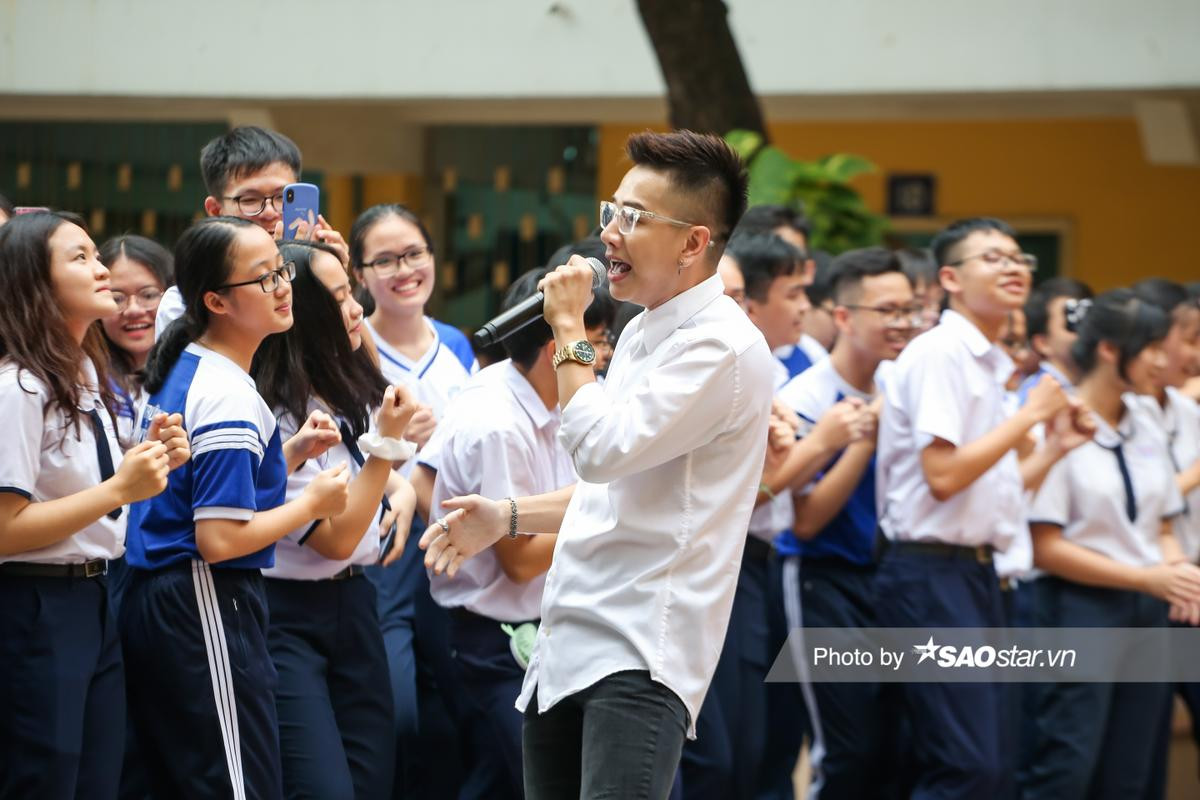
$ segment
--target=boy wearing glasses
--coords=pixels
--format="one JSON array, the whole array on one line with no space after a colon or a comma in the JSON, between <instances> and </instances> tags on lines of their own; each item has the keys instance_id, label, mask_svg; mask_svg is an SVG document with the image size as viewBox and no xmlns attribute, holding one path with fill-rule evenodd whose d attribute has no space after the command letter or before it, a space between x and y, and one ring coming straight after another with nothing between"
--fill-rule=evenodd
<instances>
[{"instance_id":1,"label":"boy wearing glasses","mask_svg":"<svg viewBox=\"0 0 1200 800\"><path fill-rule=\"evenodd\" d=\"M867 628L877 626L874 581L876 558L875 462L875 424L880 403L881 373L903 350L920 321L921 309L896 256L881 247L847 251L832 261L829 276L838 336L830 356L788 382L779 394L781 400L801 417L800 437L809 436L817 421L830 409L847 398L858 398L869 416L861 437L844 448L808 486L796 494L794 531L785 531L783 578L789 629L796 638L805 627ZM813 739L811 763L820 798L854 798L870 796L888 770L890 718L879 684L855 683L804 683L801 688L808 712Z\"/></svg>"},{"instance_id":2,"label":"boy wearing glasses","mask_svg":"<svg viewBox=\"0 0 1200 800\"><path fill-rule=\"evenodd\" d=\"M886 385L877 452L877 503L880 526L889 543L876 571L877 615L881 627L1004 627L1006 618L992 555L1009 549L1025 525L1023 490L1039 485L1055 458L1044 447L1021 462L1017 451L1028 452L1030 429L1061 414L1082 429L1082 409L1051 376L1043 376L1020 411L1008 416L1005 385L1014 365L998 344L1010 311L1022 307L1029 293L1034 260L1019 250L1013 230L999 219L975 218L957 221L936 235L932 249L940 266L938 278L951 300L938 325L913 340L899 357ZM1009 695L1003 684L914 683L897 686L911 736L909 742L915 768L913 797L998 797L1011 788L1012 742L1008 734Z\"/></svg>"},{"instance_id":3,"label":"boy wearing glasses","mask_svg":"<svg viewBox=\"0 0 1200 800\"><path fill-rule=\"evenodd\" d=\"M207 143L200 153L201 172L208 194L202 203L207 216L230 216L243 218L263 228L277 240L282 238L283 189L289 184L299 181L301 174L301 153L293 141L281 133L255 126L239 126ZM170 322L183 314L183 304L177 287L172 286L162 295L155 318L156 339ZM348 264L348 248L341 234L331 229L323 217L319 217L312 238L334 248L343 264Z\"/></svg>"},{"instance_id":4,"label":"boy wearing glasses","mask_svg":"<svg viewBox=\"0 0 1200 800\"><path fill-rule=\"evenodd\" d=\"M591 295L592 270L576 256L543 279L544 313L558 348L555 361L562 421L559 437L580 476L577 486L553 494L511 499L451 498L421 541L435 572L456 571L461 561L506 535L559 533L541 604L541 625L517 707L525 713L523 752L527 798L589 797L667 798L686 736L695 736L694 723L715 668L727 628L746 529L762 470L772 389L772 357L762 336L733 301L724 296L716 269L727 238L745 207L746 174L738 156L718 137L685 132L634 134L626 146L633 166L602 210L603 240L607 246L611 295L647 308L623 330L604 386L595 382L583 317Z\"/></svg>"}]
</instances>

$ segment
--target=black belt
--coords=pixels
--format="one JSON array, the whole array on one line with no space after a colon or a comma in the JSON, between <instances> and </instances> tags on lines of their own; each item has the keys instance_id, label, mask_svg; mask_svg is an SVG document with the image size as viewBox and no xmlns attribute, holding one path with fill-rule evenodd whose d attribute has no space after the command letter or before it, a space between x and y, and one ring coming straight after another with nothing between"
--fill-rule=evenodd
<instances>
[{"instance_id":1,"label":"black belt","mask_svg":"<svg viewBox=\"0 0 1200 800\"><path fill-rule=\"evenodd\" d=\"M348 579L354 577L364 575L364 567L360 565L349 565L334 575L326 579L335 581Z\"/></svg>"},{"instance_id":2,"label":"black belt","mask_svg":"<svg viewBox=\"0 0 1200 800\"><path fill-rule=\"evenodd\" d=\"M106 575L108 570L108 562L103 559L95 559L84 563L66 564L51 564L27 562L7 562L0 564L0 576L29 577L84 578L91 578Z\"/></svg>"},{"instance_id":3,"label":"black belt","mask_svg":"<svg viewBox=\"0 0 1200 800\"><path fill-rule=\"evenodd\" d=\"M957 559L968 560L983 564L992 564L994 549L991 545L968 546L926 541L893 541L888 544L888 550L903 554L929 556L948 559Z\"/></svg>"}]
</instances>

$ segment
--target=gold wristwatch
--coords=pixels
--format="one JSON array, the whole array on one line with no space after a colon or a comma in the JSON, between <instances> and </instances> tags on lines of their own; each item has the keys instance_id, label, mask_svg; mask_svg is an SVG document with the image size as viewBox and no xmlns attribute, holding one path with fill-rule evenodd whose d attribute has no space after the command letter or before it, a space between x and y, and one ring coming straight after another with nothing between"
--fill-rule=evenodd
<instances>
[{"instance_id":1,"label":"gold wristwatch","mask_svg":"<svg viewBox=\"0 0 1200 800\"><path fill-rule=\"evenodd\" d=\"M567 361L573 361L586 366L592 365L596 357L596 353L592 345L586 340L579 340L569 343L556 351L552 361L555 370L563 363Z\"/></svg>"}]
</instances>

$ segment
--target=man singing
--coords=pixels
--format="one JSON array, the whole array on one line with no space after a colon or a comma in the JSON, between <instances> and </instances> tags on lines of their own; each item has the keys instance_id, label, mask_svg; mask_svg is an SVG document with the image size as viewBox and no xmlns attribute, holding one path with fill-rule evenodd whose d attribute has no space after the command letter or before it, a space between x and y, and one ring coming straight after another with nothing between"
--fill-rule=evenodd
<instances>
[{"instance_id":1,"label":"man singing","mask_svg":"<svg viewBox=\"0 0 1200 800\"><path fill-rule=\"evenodd\" d=\"M626 149L633 166L601 213L612 297L646 307L622 332L603 387L595 382L583 319L591 294L592 269L578 256L543 278L544 316L554 333L556 377L562 414L559 436L581 480L575 487L534 497L487 499L474 495L445 501L446 517L434 523L422 538L427 566L453 574L462 561L506 535L559 533L542 600L541 625L517 706L524 713L523 750L526 796L531 799L568 797L666 798L669 793L685 736L690 736L718 659L727 626L750 513L762 471L772 388L772 357L761 334L727 296L716 269L726 241L746 206L746 173L737 155L718 137L685 132L632 135Z\"/></svg>"}]
</instances>

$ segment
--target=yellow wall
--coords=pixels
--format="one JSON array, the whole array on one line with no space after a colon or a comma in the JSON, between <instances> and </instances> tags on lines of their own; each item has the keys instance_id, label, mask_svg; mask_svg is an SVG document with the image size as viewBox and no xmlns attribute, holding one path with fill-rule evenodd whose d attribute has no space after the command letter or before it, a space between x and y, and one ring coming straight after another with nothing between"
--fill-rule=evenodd
<instances>
[{"instance_id":1,"label":"yellow wall","mask_svg":"<svg viewBox=\"0 0 1200 800\"><path fill-rule=\"evenodd\" d=\"M1103 290L1154 274L1181 280L1200 280L1200 168L1151 166L1143 158L1136 122L1129 118L1080 120L823 122L783 123L771 126L773 142L795 157L812 158L835 152L855 153L871 159L881 171L858 179L856 185L872 208L882 213L887 172L933 173L937 180L937 215L943 219L977 215L1062 220L1067 224L1065 271ZM657 125L609 126L601 126L598 193L608 196L626 169L621 149L628 134Z\"/></svg>"},{"instance_id":2,"label":"yellow wall","mask_svg":"<svg viewBox=\"0 0 1200 800\"><path fill-rule=\"evenodd\" d=\"M357 214L366 208L379 203L401 203L421 214L423 210L423 178L419 175L396 173L377 173L361 177L361 208L356 208L354 182L353 176L328 174L324 178L324 195L322 203L326 220L348 240L352 224Z\"/></svg>"}]
</instances>

